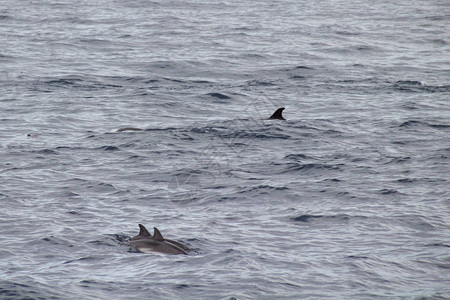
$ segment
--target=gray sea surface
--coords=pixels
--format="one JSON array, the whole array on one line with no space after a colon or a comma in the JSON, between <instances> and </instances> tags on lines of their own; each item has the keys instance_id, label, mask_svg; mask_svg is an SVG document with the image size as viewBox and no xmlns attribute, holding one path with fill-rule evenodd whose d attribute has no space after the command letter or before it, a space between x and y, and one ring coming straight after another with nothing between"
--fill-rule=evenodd
<instances>
[{"instance_id":1,"label":"gray sea surface","mask_svg":"<svg viewBox=\"0 0 450 300\"><path fill-rule=\"evenodd\" d=\"M0 11L0 299L450 299L450 3L446 0L353 1L331 0L320 1L178 0L80 0L1 0ZM142 254L130 249L123 241L138 233L138 223L158 228L165 237L183 242L193 250L187 255ZM285 107L285 121L266 119L279 107ZM136 127L144 130L116 132L121 127Z\"/></svg>"}]
</instances>

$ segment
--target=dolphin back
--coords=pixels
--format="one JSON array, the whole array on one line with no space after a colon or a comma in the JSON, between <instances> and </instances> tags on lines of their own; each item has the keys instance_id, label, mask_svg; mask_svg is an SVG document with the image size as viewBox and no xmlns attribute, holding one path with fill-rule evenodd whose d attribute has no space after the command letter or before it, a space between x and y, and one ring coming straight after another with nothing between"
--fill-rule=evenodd
<instances>
[{"instance_id":1,"label":"dolphin back","mask_svg":"<svg viewBox=\"0 0 450 300\"><path fill-rule=\"evenodd\" d=\"M190 250L188 247L176 241L164 238L158 229L155 226L153 236L149 233L147 229L141 224L139 224L140 230L139 234L129 240L128 244L132 247L142 252L147 253L154 253L177 254L183 254L187 255Z\"/></svg>"}]
</instances>

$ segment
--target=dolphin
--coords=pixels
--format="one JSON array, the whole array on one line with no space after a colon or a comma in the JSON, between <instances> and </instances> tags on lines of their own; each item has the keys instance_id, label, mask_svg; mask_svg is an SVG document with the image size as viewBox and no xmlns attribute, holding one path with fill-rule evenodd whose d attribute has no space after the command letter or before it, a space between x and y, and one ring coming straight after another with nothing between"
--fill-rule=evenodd
<instances>
[{"instance_id":1,"label":"dolphin","mask_svg":"<svg viewBox=\"0 0 450 300\"><path fill-rule=\"evenodd\" d=\"M286 120L282 115L282 113L285 108L283 107L279 108L267 119L270 120ZM115 132L134 131L141 131L144 129L132 127L123 127L125 128L120 128L114 131Z\"/></svg>"},{"instance_id":2,"label":"dolphin","mask_svg":"<svg viewBox=\"0 0 450 300\"><path fill-rule=\"evenodd\" d=\"M282 113L285 108L283 107L279 108L272 114L272 116L268 119L272 120L274 119L281 120L286 120L282 115Z\"/></svg>"},{"instance_id":3,"label":"dolphin","mask_svg":"<svg viewBox=\"0 0 450 300\"><path fill-rule=\"evenodd\" d=\"M142 252L147 253L154 253L177 254L183 254L187 255L190 250L188 247L176 241L164 238L158 229L154 226L154 232L153 237L142 224L138 224L140 229L140 231L138 235L131 238L128 243L131 246Z\"/></svg>"}]
</instances>

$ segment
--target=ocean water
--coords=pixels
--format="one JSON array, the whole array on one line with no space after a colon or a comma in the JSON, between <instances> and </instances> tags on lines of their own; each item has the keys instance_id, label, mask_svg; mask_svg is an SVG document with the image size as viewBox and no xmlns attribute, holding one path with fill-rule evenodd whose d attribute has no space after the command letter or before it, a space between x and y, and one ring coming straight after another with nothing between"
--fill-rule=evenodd
<instances>
[{"instance_id":1,"label":"ocean water","mask_svg":"<svg viewBox=\"0 0 450 300\"><path fill-rule=\"evenodd\" d=\"M0 299L445 299L450 298L450 45L450 4L447 0L391 1L293 1L214 0L210 1L86 0L3 0L0 5ZM123 240L138 233L138 223L159 228L165 237L181 241L192 249L188 257L137 253L123 244ZM285 121L265 120L279 107L285 107ZM143 131L115 132L120 127L139 127Z\"/></svg>"}]
</instances>

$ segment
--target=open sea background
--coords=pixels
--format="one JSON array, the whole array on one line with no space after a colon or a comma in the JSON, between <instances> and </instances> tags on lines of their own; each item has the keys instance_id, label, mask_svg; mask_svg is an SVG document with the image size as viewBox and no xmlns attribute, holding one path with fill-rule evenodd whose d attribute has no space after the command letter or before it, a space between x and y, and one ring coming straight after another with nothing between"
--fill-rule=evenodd
<instances>
[{"instance_id":1,"label":"open sea background","mask_svg":"<svg viewBox=\"0 0 450 300\"><path fill-rule=\"evenodd\" d=\"M2 0L0 6L0 299L276 299L450 299L450 197L449 193L450 119L450 4L449 0L349 1L156 0L80 0ZM182 241L194 250L187 256L144 254L131 251L122 241L138 233L138 223L159 228L165 237ZM265 121L277 107L285 107L286 121ZM127 126L143 128L140 132L113 132Z\"/></svg>"}]
</instances>

